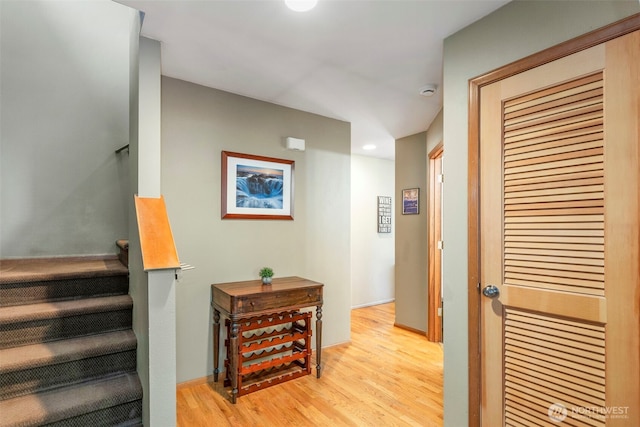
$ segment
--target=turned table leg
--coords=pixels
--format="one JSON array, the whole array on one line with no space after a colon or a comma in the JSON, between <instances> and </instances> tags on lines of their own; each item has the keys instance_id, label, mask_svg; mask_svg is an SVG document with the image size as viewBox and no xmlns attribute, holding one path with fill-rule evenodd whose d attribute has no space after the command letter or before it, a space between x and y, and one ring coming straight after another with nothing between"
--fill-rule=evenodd
<instances>
[{"instance_id":1,"label":"turned table leg","mask_svg":"<svg viewBox=\"0 0 640 427\"><path fill-rule=\"evenodd\" d=\"M321 363L322 341L322 306L318 305L316 309L316 362L317 362L316 366L317 378L321 378Z\"/></svg>"},{"instance_id":2,"label":"turned table leg","mask_svg":"<svg viewBox=\"0 0 640 427\"><path fill-rule=\"evenodd\" d=\"M213 340L214 370L213 374L214 376L214 382L218 382L219 370L219 352L220 330L220 311L214 308Z\"/></svg>"},{"instance_id":3,"label":"turned table leg","mask_svg":"<svg viewBox=\"0 0 640 427\"><path fill-rule=\"evenodd\" d=\"M238 340L239 326L238 319L231 319L230 335L229 339L230 357L229 364L231 387L231 403L235 404L238 393L238 359L239 355L238 348Z\"/></svg>"}]
</instances>

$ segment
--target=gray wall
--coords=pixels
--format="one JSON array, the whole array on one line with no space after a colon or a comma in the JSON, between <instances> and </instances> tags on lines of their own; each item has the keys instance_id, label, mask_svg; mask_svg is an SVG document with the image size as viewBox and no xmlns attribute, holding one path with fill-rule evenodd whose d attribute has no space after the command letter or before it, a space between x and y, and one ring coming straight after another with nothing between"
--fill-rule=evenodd
<instances>
[{"instance_id":1,"label":"gray wall","mask_svg":"<svg viewBox=\"0 0 640 427\"><path fill-rule=\"evenodd\" d=\"M629 1L515 1L446 39L444 46L444 171L445 175L444 206L444 238L446 243L444 253L444 376L445 380L444 401L445 425L455 427L468 424L467 273L467 184L468 80L506 64L640 11L639 2Z\"/></svg>"},{"instance_id":2,"label":"gray wall","mask_svg":"<svg viewBox=\"0 0 640 427\"><path fill-rule=\"evenodd\" d=\"M357 155L351 155L351 162L351 306L355 308L393 301L395 296L394 275L395 253L395 223L391 227L391 233L377 233L377 196L390 196L394 206L399 201L395 196L394 178L395 162L390 160ZM392 211L392 223L396 218L396 212Z\"/></svg>"},{"instance_id":3,"label":"gray wall","mask_svg":"<svg viewBox=\"0 0 640 427\"><path fill-rule=\"evenodd\" d=\"M427 333L428 299L428 198L429 154L443 139L443 114L441 110L430 125L428 131L396 140L396 178L395 191L397 199L396 210L396 268L395 272L396 294L396 324ZM420 215L402 215L402 189L420 187Z\"/></svg>"},{"instance_id":4,"label":"gray wall","mask_svg":"<svg viewBox=\"0 0 640 427\"><path fill-rule=\"evenodd\" d=\"M110 1L78 2L0 1L1 60L0 135L1 166L0 217L0 258L116 253L115 239L127 237L128 160L126 152L119 155L113 154L116 149L128 143L129 33L133 10Z\"/></svg>"},{"instance_id":5,"label":"gray wall","mask_svg":"<svg viewBox=\"0 0 640 427\"><path fill-rule=\"evenodd\" d=\"M279 277L297 275L324 283L323 344L329 345L350 341L350 124L170 78L162 77L162 187L180 259L196 268L182 272L177 288L177 381L182 382L212 374L210 287L211 283L256 279L258 270L264 266L271 266ZM248 220L222 220L220 208L221 150L295 160L295 201L293 221ZM288 136L306 139L306 152L287 151L283 139Z\"/></svg>"},{"instance_id":6,"label":"gray wall","mask_svg":"<svg viewBox=\"0 0 640 427\"><path fill-rule=\"evenodd\" d=\"M417 134L396 140L395 151L396 155L395 184L396 190L394 196L397 201L395 205L396 227L395 254L396 263L395 276L396 317L395 324L426 332L427 326L428 237L427 204L427 132ZM419 214L402 215L402 189L419 188Z\"/></svg>"}]
</instances>

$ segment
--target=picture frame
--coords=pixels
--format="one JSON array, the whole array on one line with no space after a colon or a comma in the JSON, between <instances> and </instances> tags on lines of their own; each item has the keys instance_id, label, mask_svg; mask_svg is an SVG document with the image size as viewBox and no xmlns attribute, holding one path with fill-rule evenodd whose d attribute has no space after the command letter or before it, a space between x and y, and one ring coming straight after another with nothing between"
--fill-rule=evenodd
<instances>
[{"instance_id":1,"label":"picture frame","mask_svg":"<svg viewBox=\"0 0 640 427\"><path fill-rule=\"evenodd\" d=\"M295 162L291 160L224 151L222 151L221 160L221 219L258 219L281 220L293 220L294 192L294 170Z\"/></svg>"},{"instance_id":2,"label":"picture frame","mask_svg":"<svg viewBox=\"0 0 640 427\"><path fill-rule=\"evenodd\" d=\"M378 214L378 233L392 233L392 197L388 196L377 196Z\"/></svg>"},{"instance_id":3,"label":"picture frame","mask_svg":"<svg viewBox=\"0 0 640 427\"><path fill-rule=\"evenodd\" d=\"M404 215L419 214L419 200L420 192L419 188L411 188L407 189L402 189L402 214Z\"/></svg>"}]
</instances>

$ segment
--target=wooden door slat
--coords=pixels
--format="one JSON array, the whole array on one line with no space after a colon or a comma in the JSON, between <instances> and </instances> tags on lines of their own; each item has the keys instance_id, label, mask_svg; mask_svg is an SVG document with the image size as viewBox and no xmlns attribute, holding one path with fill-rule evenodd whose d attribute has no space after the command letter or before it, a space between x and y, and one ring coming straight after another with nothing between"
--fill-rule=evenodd
<instances>
[{"instance_id":1,"label":"wooden door slat","mask_svg":"<svg viewBox=\"0 0 640 427\"><path fill-rule=\"evenodd\" d=\"M524 340L529 343L537 343L551 349L561 351L566 354L578 355L578 356L604 362L604 340L600 340L600 345L594 345L589 343L581 337L576 337L566 338L562 336L555 331L551 334L547 331L542 333L527 329L521 328L517 323L507 323L507 336L519 340ZM582 338L578 341L576 338Z\"/></svg>"},{"instance_id":2,"label":"wooden door slat","mask_svg":"<svg viewBox=\"0 0 640 427\"><path fill-rule=\"evenodd\" d=\"M506 180L508 175L525 172L547 170L552 170L553 173L555 169L571 166L577 166L595 163L602 164L603 158L603 148L593 148L595 149L584 150L580 152L567 153L563 155L551 156L547 159L538 159L542 161L531 162L525 165L512 167L506 166L504 172Z\"/></svg>"},{"instance_id":3,"label":"wooden door slat","mask_svg":"<svg viewBox=\"0 0 640 427\"><path fill-rule=\"evenodd\" d=\"M518 142L521 142L532 139L546 137L556 137L560 134L580 129L587 129L596 126L602 126L603 122L602 117L594 117L590 119L582 121L574 121L560 125L551 129L545 128L525 133L522 133L514 135L505 136L504 140L505 144L510 144Z\"/></svg>"},{"instance_id":4,"label":"wooden door slat","mask_svg":"<svg viewBox=\"0 0 640 427\"><path fill-rule=\"evenodd\" d=\"M542 158L546 160L549 156L572 152L578 152L590 149L603 147L603 141L600 139L593 139L587 141L569 145L570 144L563 144L555 147L545 148L540 147L539 149L520 153L510 153L505 150L504 157L505 165L512 166L517 166L519 161L524 163L525 160Z\"/></svg>"},{"instance_id":5,"label":"wooden door slat","mask_svg":"<svg viewBox=\"0 0 640 427\"><path fill-rule=\"evenodd\" d=\"M599 375L595 375L585 372L581 369L573 369L543 360L534 358L529 355L509 351L507 352L505 361L513 365L518 365L545 372L581 386L604 392L605 390L605 379L603 373L599 371Z\"/></svg>"},{"instance_id":6,"label":"wooden door slat","mask_svg":"<svg viewBox=\"0 0 640 427\"><path fill-rule=\"evenodd\" d=\"M591 281L595 281L603 283L604 281L603 273L593 273L577 272L565 270L558 270L512 266L507 265L505 268L505 272L516 273L520 273L532 275L538 275L551 277L551 278L560 276L561 277L577 279L582 279Z\"/></svg>"},{"instance_id":7,"label":"wooden door slat","mask_svg":"<svg viewBox=\"0 0 640 427\"><path fill-rule=\"evenodd\" d=\"M576 79L572 79L556 85L527 94L522 94L514 98L505 100L505 107L517 109L523 109L524 103L532 100L539 99L552 94L561 93L582 87L590 85L596 82L601 82L597 85L602 85L603 76L601 72L596 72Z\"/></svg>"},{"instance_id":8,"label":"wooden door slat","mask_svg":"<svg viewBox=\"0 0 640 427\"><path fill-rule=\"evenodd\" d=\"M561 90L525 100L520 99L517 104L507 101L505 103L504 109L505 115L517 112L529 112L530 108L542 105L544 106L553 105L562 105L573 102L576 95L586 97L602 95L603 91L602 86L602 81L596 81L565 90Z\"/></svg>"},{"instance_id":9,"label":"wooden door slat","mask_svg":"<svg viewBox=\"0 0 640 427\"><path fill-rule=\"evenodd\" d=\"M598 358L593 356L589 357L567 352L562 349L557 349L545 346L545 343L534 340L530 341L525 341L520 337L511 335L507 332L505 335L505 343L507 351L513 349L515 352L515 348L533 351L537 354L549 357L561 364L561 361L567 361L583 365L585 366L585 370L590 370L587 368L591 368L594 370L604 370L604 356Z\"/></svg>"},{"instance_id":10,"label":"wooden door slat","mask_svg":"<svg viewBox=\"0 0 640 427\"><path fill-rule=\"evenodd\" d=\"M568 223L554 222L533 222L515 223L511 222L505 224L505 233L513 235L524 234L536 234L561 235L574 235L574 233L578 235L595 235L600 236L604 235L604 228L602 223L592 222Z\"/></svg>"},{"instance_id":11,"label":"wooden door slat","mask_svg":"<svg viewBox=\"0 0 640 427\"><path fill-rule=\"evenodd\" d=\"M516 404L517 400L505 408L505 426L508 427L514 426L515 427L538 427L544 424L544 411L540 409L536 411L536 410L524 405L520 406ZM512 394L506 394L506 401L508 404L510 398L514 398ZM524 398L522 401L525 402Z\"/></svg>"},{"instance_id":12,"label":"wooden door slat","mask_svg":"<svg viewBox=\"0 0 640 427\"><path fill-rule=\"evenodd\" d=\"M572 225L590 223L588 224L601 223L604 221L604 217L601 213L597 215L587 215L565 216L535 216L528 218L505 218L505 223L522 223L559 224L563 224L568 223L567 227Z\"/></svg>"},{"instance_id":13,"label":"wooden door slat","mask_svg":"<svg viewBox=\"0 0 640 427\"><path fill-rule=\"evenodd\" d=\"M554 215L561 216L570 216L602 214L604 213L604 207L589 207L561 208L555 209L541 208L537 209L528 210L517 210L505 212L505 217L534 217L538 215L550 216Z\"/></svg>"},{"instance_id":14,"label":"wooden door slat","mask_svg":"<svg viewBox=\"0 0 640 427\"><path fill-rule=\"evenodd\" d=\"M538 352L535 346L515 346L508 342L505 346L505 352L514 355L519 355L529 357L533 360L540 361L537 363L545 363L556 366L559 369L571 369L582 372L584 375L588 375L596 377L603 377L603 383L605 379L604 374L603 363L598 363L595 367L582 364L582 360L574 360L557 357L556 356Z\"/></svg>"},{"instance_id":15,"label":"wooden door slat","mask_svg":"<svg viewBox=\"0 0 640 427\"><path fill-rule=\"evenodd\" d=\"M597 298L604 297L604 287L574 286L551 281L547 282L541 281L537 276L534 280L530 280L508 277L504 277L504 284L509 286L513 289L521 289L534 292L539 291L543 291L553 293L565 293L586 298L592 297Z\"/></svg>"},{"instance_id":16,"label":"wooden door slat","mask_svg":"<svg viewBox=\"0 0 640 427\"><path fill-rule=\"evenodd\" d=\"M567 128L574 129L579 127L590 126L595 123L602 122L603 113L600 108L595 111L582 114L578 116L572 116L560 119L543 122L539 122L533 123L529 126L523 126L515 128L504 128L504 134L505 140L512 141L528 135L536 136L541 135L554 134L562 131Z\"/></svg>"},{"instance_id":17,"label":"wooden door slat","mask_svg":"<svg viewBox=\"0 0 640 427\"><path fill-rule=\"evenodd\" d=\"M527 198L539 196L572 195L598 192L602 193L604 190L604 186L603 182L590 185L586 184L588 180L579 180L576 185L569 185L566 181L562 182L565 185L548 188L537 188L529 189L518 191L510 187L506 187L504 194L505 198ZM602 178L593 178L593 180L603 181Z\"/></svg>"},{"instance_id":18,"label":"wooden door slat","mask_svg":"<svg viewBox=\"0 0 640 427\"><path fill-rule=\"evenodd\" d=\"M505 188L509 188L510 186L534 183L562 181L579 178L583 176L599 177L603 177L603 169L602 164L596 162L581 165L564 167L553 170L546 170L514 174L504 177L504 184Z\"/></svg>"},{"instance_id":19,"label":"wooden door slat","mask_svg":"<svg viewBox=\"0 0 640 427\"><path fill-rule=\"evenodd\" d=\"M570 228L555 227L551 226L556 224L544 224L537 223L533 224L510 224L510 227L505 227L504 231L505 237L528 236L561 236L566 238L577 237L604 237L604 231L601 224L593 224L593 228L584 227L585 223L579 224L583 226L579 228L577 224ZM590 225L592 223L586 223Z\"/></svg>"},{"instance_id":20,"label":"wooden door slat","mask_svg":"<svg viewBox=\"0 0 640 427\"><path fill-rule=\"evenodd\" d=\"M572 151L567 151L556 154L536 157L532 156L522 160L510 162L505 160L504 166L505 168L505 172L512 172L516 173L520 171L519 167L524 167L534 165L547 164L553 162L557 162L565 160L587 158L604 154L604 148L599 144L591 144L595 148L590 148ZM581 162L577 163L570 163L573 164L581 164Z\"/></svg>"},{"instance_id":21,"label":"wooden door slat","mask_svg":"<svg viewBox=\"0 0 640 427\"><path fill-rule=\"evenodd\" d=\"M529 151L567 144L573 144L576 138L587 138L584 140L599 139L603 139L603 133L604 127L600 122L589 126L577 128L555 133L539 135L535 137L525 138L515 141L505 141L503 145L503 151L511 153L520 151L521 152Z\"/></svg>"},{"instance_id":22,"label":"wooden door slat","mask_svg":"<svg viewBox=\"0 0 640 427\"><path fill-rule=\"evenodd\" d=\"M558 250L575 251L598 252L604 252L604 244L585 244L565 243L545 242L543 243L537 242L505 241L504 248L507 249L516 248L539 249Z\"/></svg>"},{"instance_id":23,"label":"wooden door slat","mask_svg":"<svg viewBox=\"0 0 640 427\"><path fill-rule=\"evenodd\" d=\"M587 172L597 176L590 178L566 179L568 177L557 177L550 181L548 180L542 181L538 180L527 184L515 185L506 186L505 190L509 192L509 194L517 193L523 191L537 191L561 189L565 186L572 188L595 185L603 185L604 181L604 177L600 176L597 172Z\"/></svg>"},{"instance_id":24,"label":"wooden door slat","mask_svg":"<svg viewBox=\"0 0 640 427\"><path fill-rule=\"evenodd\" d=\"M604 245L604 236L588 236L577 234L579 235L570 236L563 234L555 236L550 235L545 232L541 234L530 235L526 235L507 233L505 230L505 241L510 242L529 242L552 243L592 244ZM562 233L565 230L555 230Z\"/></svg>"},{"instance_id":25,"label":"wooden door slat","mask_svg":"<svg viewBox=\"0 0 640 427\"><path fill-rule=\"evenodd\" d=\"M509 262L511 260L519 260L545 262L553 262L563 264L561 263L589 266L601 267L604 266L604 257L596 258L572 257L569 256L565 257L558 257L535 254L531 254L526 252L522 253L509 253L505 254L505 262Z\"/></svg>"},{"instance_id":26,"label":"wooden door slat","mask_svg":"<svg viewBox=\"0 0 640 427\"><path fill-rule=\"evenodd\" d=\"M561 137L545 138L541 140L526 140L527 144L505 144L504 149L504 153L505 157L512 156L516 156L533 152L567 146L568 147L578 144L593 142L603 141L603 134L602 129L596 131L592 129L588 132L583 131L578 133L574 136L561 135Z\"/></svg>"},{"instance_id":27,"label":"wooden door slat","mask_svg":"<svg viewBox=\"0 0 640 427\"><path fill-rule=\"evenodd\" d=\"M532 384L541 384L541 389L552 388L560 388L566 390L566 393L597 406L604 406L604 393L593 390L562 381L558 381L557 377L552 376L536 371L525 371L514 366L508 366L505 370L506 375L523 385Z\"/></svg>"},{"instance_id":28,"label":"wooden door slat","mask_svg":"<svg viewBox=\"0 0 640 427\"><path fill-rule=\"evenodd\" d=\"M592 281L583 281L571 279L565 279L561 277L555 277L538 275L534 276L515 273L505 273L504 283L507 285L525 287L532 289L538 289L542 290L566 292L573 293L579 295L604 296L604 282Z\"/></svg>"},{"instance_id":29,"label":"wooden door slat","mask_svg":"<svg viewBox=\"0 0 640 427\"><path fill-rule=\"evenodd\" d=\"M536 396L538 398L553 397L555 401L571 402L573 404L578 407L588 407L599 406L598 403L594 404L591 399L585 399L584 396L579 396L567 393L562 389L558 388L549 388L535 384L536 383L522 381L518 378L510 375L505 375L505 386L509 389L513 388L525 393Z\"/></svg>"},{"instance_id":30,"label":"wooden door slat","mask_svg":"<svg viewBox=\"0 0 640 427\"><path fill-rule=\"evenodd\" d=\"M548 121L602 110L602 102L603 98L602 94L588 93L581 93L569 102L565 104L561 102L554 106L553 103L546 104L542 104L532 108L528 111L521 110L514 113L509 113L505 114L505 118L504 125L506 129L512 129L521 126L525 126L529 123L539 123L542 121Z\"/></svg>"},{"instance_id":31,"label":"wooden door slat","mask_svg":"<svg viewBox=\"0 0 640 427\"><path fill-rule=\"evenodd\" d=\"M580 340L584 339L591 340L592 343L599 343L600 346L604 346L605 334L601 327L597 328L593 328L585 327L584 323L580 324L576 322L560 322L555 319L549 317L545 318L533 318L526 316L520 316L516 314L509 314L509 318L505 321L505 325L519 325L520 327L532 329L552 335L566 335L567 339L573 337Z\"/></svg>"},{"instance_id":32,"label":"wooden door slat","mask_svg":"<svg viewBox=\"0 0 640 427\"><path fill-rule=\"evenodd\" d=\"M521 260L505 259L505 269L516 267L521 268L530 268L542 270L543 269L554 270L558 270L570 273L581 273L604 274L604 267L602 266L583 265L572 263L565 263L541 262Z\"/></svg>"},{"instance_id":33,"label":"wooden door slat","mask_svg":"<svg viewBox=\"0 0 640 427\"><path fill-rule=\"evenodd\" d=\"M582 296L586 296L601 297L605 295L603 289L585 287L583 286L574 286L527 280L514 279L506 277L504 283L513 286L518 286L524 288L536 290L553 291L569 293Z\"/></svg>"}]
</instances>

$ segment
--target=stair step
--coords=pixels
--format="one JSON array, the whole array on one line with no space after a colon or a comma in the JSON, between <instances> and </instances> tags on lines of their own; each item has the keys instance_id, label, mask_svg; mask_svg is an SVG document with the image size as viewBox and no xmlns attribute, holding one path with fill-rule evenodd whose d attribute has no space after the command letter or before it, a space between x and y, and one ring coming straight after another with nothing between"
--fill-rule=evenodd
<instances>
[{"instance_id":1,"label":"stair step","mask_svg":"<svg viewBox=\"0 0 640 427\"><path fill-rule=\"evenodd\" d=\"M7 306L40 302L82 298L92 296L121 295L128 293L128 270L116 257L100 258L90 257L88 258L63 258L0 260L0 306Z\"/></svg>"},{"instance_id":2,"label":"stair step","mask_svg":"<svg viewBox=\"0 0 640 427\"><path fill-rule=\"evenodd\" d=\"M73 278L104 276L116 274L128 274L128 269L120 263L116 255L107 257L89 257L55 258L15 259L0 259L0 283L9 283L45 280L55 280Z\"/></svg>"},{"instance_id":3,"label":"stair step","mask_svg":"<svg viewBox=\"0 0 640 427\"><path fill-rule=\"evenodd\" d=\"M0 307L0 348L44 342L111 331L126 329L131 327L132 308L133 304L130 295L122 295L46 303Z\"/></svg>"},{"instance_id":4,"label":"stair step","mask_svg":"<svg viewBox=\"0 0 640 427\"><path fill-rule=\"evenodd\" d=\"M63 340L40 344L36 344L0 350L0 400L11 398L56 387L66 383L79 382L104 375L136 370L136 349L137 343L135 335L132 330L126 330Z\"/></svg>"},{"instance_id":5,"label":"stair step","mask_svg":"<svg viewBox=\"0 0 640 427\"><path fill-rule=\"evenodd\" d=\"M90 381L49 391L37 393L6 400L0 402L0 427L34 426L52 423L57 426L89 426L135 425L141 423L141 407L142 389L137 373L126 373L103 379Z\"/></svg>"},{"instance_id":6,"label":"stair step","mask_svg":"<svg viewBox=\"0 0 640 427\"><path fill-rule=\"evenodd\" d=\"M0 306L9 306L31 304L41 302L50 302L99 296L127 295L129 285L127 276L118 276L83 278L76 278L60 280L38 281L23 283L0 284Z\"/></svg>"}]
</instances>

